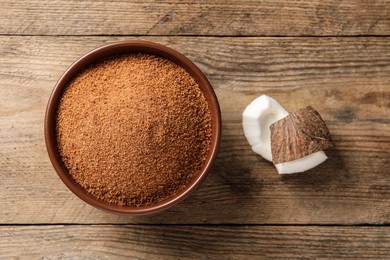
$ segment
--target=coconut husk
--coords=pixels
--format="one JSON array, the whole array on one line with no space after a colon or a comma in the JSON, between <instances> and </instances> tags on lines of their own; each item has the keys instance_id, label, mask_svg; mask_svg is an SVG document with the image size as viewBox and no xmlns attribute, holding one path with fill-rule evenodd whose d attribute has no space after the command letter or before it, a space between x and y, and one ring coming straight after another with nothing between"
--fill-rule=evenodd
<instances>
[{"instance_id":1,"label":"coconut husk","mask_svg":"<svg viewBox=\"0 0 390 260\"><path fill-rule=\"evenodd\" d=\"M271 136L271 146L273 162L275 164L281 163L298 159L316 152L332 147L333 145L329 131L324 121L321 117L319 113L310 106L304 108L299 110L276 122L270 126Z\"/></svg>"}]
</instances>

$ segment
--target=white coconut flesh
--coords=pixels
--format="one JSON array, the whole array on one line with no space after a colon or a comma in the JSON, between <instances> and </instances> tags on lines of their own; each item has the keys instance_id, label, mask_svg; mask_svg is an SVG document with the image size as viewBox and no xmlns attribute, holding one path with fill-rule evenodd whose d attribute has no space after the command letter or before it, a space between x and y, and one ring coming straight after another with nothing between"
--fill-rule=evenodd
<instances>
[{"instance_id":1,"label":"white coconut flesh","mask_svg":"<svg viewBox=\"0 0 390 260\"><path fill-rule=\"evenodd\" d=\"M272 161L271 145L270 138L270 126L277 121L285 117L289 114L277 101L270 97L265 95L262 95L251 102L246 108L243 113L243 126L244 134L247 140L251 146L253 151L261 156L268 161Z\"/></svg>"},{"instance_id":2,"label":"white coconut flesh","mask_svg":"<svg viewBox=\"0 0 390 260\"><path fill-rule=\"evenodd\" d=\"M275 166L279 174L288 174L307 171L317 166L322 163L328 158L325 153L326 152L320 151L319 151L301 158L283 163L275 164Z\"/></svg>"}]
</instances>

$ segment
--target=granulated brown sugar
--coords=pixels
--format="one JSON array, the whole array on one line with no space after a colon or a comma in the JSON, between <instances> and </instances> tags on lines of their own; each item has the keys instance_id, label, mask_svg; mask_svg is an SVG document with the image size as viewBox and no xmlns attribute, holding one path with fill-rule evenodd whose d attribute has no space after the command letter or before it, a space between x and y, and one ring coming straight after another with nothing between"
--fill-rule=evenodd
<instances>
[{"instance_id":1,"label":"granulated brown sugar","mask_svg":"<svg viewBox=\"0 0 390 260\"><path fill-rule=\"evenodd\" d=\"M194 178L203 166L211 144L211 117L208 104L198 84L185 70L174 63L165 59L145 54L130 54L105 60L86 69L73 79L66 89L60 101L57 117L57 140L59 150L65 165L73 177L84 189L97 198L112 204L128 206L142 206L158 203L183 190Z\"/></svg>"}]
</instances>

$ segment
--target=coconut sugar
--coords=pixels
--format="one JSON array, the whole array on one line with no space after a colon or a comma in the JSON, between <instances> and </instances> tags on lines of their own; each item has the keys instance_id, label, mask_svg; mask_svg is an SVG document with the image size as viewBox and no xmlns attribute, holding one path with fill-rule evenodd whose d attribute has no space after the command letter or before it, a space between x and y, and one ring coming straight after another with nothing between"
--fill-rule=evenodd
<instances>
[{"instance_id":1,"label":"coconut sugar","mask_svg":"<svg viewBox=\"0 0 390 260\"><path fill-rule=\"evenodd\" d=\"M57 141L62 160L75 181L89 193L101 200L113 204L134 207L150 205L163 201L180 192L193 181L205 162L211 143L212 128L210 111L205 96L196 82L185 70L169 60L146 54L129 54L104 60L85 69L69 83L60 101L57 113Z\"/></svg>"}]
</instances>

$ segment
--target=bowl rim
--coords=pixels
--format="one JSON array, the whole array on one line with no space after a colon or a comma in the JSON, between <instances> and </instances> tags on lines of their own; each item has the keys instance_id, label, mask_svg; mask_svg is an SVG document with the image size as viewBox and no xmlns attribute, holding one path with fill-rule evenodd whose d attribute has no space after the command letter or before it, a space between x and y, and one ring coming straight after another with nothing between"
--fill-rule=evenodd
<instances>
[{"instance_id":1,"label":"bowl rim","mask_svg":"<svg viewBox=\"0 0 390 260\"><path fill-rule=\"evenodd\" d=\"M90 51L80 57L68 67L56 83L47 103L44 121L44 137L47 151L51 162L57 174L65 185L78 197L85 202L95 207L104 211L122 215L145 215L160 212L172 207L186 198L198 188L205 179L211 170L216 160L221 139L222 126L221 119L221 112L217 98L212 86L201 70L190 60L182 54L175 50L164 45L149 41L139 40L128 40L124 41L118 41L101 46ZM212 120L212 129L213 133L209 153L205 163L196 178L181 192L164 201L149 206L133 207L128 207L109 204L94 197L88 193L74 180L65 167L57 148L56 127L56 116L59 101L69 81L76 76L78 72L87 66L102 59L125 53L144 53L162 57L170 60L186 70L196 81L201 88L208 102Z\"/></svg>"}]
</instances>

